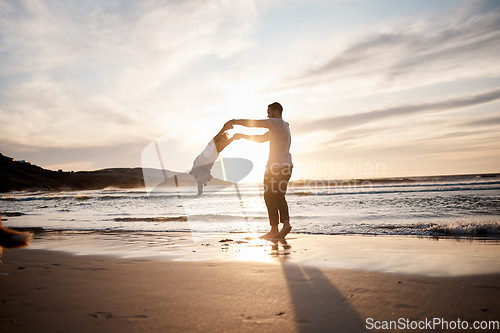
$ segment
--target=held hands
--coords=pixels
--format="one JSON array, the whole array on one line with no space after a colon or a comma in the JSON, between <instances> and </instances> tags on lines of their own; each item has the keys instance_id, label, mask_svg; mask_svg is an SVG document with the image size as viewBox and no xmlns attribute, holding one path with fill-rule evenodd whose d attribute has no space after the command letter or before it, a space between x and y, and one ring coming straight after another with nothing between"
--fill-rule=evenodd
<instances>
[{"instance_id":1,"label":"held hands","mask_svg":"<svg viewBox=\"0 0 500 333\"><path fill-rule=\"evenodd\" d=\"M226 131L233 128L235 120L233 119L226 122L223 127L223 130ZM245 134L237 133L232 136L231 140L239 140L247 137Z\"/></svg>"},{"instance_id":2,"label":"held hands","mask_svg":"<svg viewBox=\"0 0 500 333\"><path fill-rule=\"evenodd\" d=\"M233 120L230 120L224 124L223 129L226 131L233 128Z\"/></svg>"}]
</instances>

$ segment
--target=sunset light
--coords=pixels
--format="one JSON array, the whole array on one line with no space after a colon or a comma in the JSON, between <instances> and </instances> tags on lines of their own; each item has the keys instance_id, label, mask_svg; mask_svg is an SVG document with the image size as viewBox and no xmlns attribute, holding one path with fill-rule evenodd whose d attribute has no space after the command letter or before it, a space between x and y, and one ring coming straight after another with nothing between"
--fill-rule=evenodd
<instances>
[{"instance_id":1,"label":"sunset light","mask_svg":"<svg viewBox=\"0 0 500 333\"><path fill-rule=\"evenodd\" d=\"M53 1L0 2L0 61L0 140L2 153L51 169L84 170L112 167L139 167L142 148L164 135L191 162L227 120L240 118L265 119L267 104L278 101L284 106L283 118L289 123L293 136L294 179L332 178L337 176L306 172L306 164L314 160L327 164L382 163L386 165L385 174L377 177L497 172L500 159L498 110L500 97L498 3L494 1L313 1L147 2L109 2L91 1L63 6ZM239 142L227 148L228 153L249 151L259 169L265 161L263 145ZM345 177L363 177L363 173L352 173Z\"/></svg>"},{"instance_id":2,"label":"sunset light","mask_svg":"<svg viewBox=\"0 0 500 333\"><path fill-rule=\"evenodd\" d=\"M0 332L382 332L500 332L500 0L0 0Z\"/></svg>"}]
</instances>

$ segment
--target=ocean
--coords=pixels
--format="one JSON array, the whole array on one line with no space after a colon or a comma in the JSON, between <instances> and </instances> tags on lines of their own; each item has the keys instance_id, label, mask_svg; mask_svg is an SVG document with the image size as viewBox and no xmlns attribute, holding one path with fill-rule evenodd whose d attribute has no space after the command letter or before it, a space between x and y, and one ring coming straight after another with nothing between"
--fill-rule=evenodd
<instances>
[{"instance_id":1,"label":"ocean","mask_svg":"<svg viewBox=\"0 0 500 333\"><path fill-rule=\"evenodd\" d=\"M418 236L487 238L491 240L500 240L500 174L410 178L404 179L366 180L355 185L315 181L290 184L287 195L294 234L320 234L405 235ZM262 184L240 184L224 186L208 186L201 197L197 197L197 189L191 186L158 188L150 193L144 189L108 189L93 191L33 192L11 192L0 194L0 209L4 226L35 231L114 232L189 232L193 234L212 233L266 233L269 228L266 210L262 195Z\"/></svg>"}]
</instances>

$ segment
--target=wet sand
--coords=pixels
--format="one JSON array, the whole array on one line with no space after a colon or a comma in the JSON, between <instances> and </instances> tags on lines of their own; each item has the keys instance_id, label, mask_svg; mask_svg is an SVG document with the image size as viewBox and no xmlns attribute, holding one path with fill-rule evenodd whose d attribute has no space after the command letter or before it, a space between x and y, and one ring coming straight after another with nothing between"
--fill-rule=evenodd
<instances>
[{"instance_id":1,"label":"wet sand","mask_svg":"<svg viewBox=\"0 0 500 333\"><path fill-rule=\"evenodd\" d=\"M30 248L5 251L2 259L4 263L0 268L0 332L87 332L187 331L220 332L280 332L358 332L366 331L367 317L380 321L407 319L416 321L437 318L466 321L471 325L477 320L500 320L500 274L458 274L442 276L430 276L423 274L391 273L375 270L338 268L311 264L298 260L289 260L288 252L306 240L313 249L310 236L293 236L301 241L290 242L292 249L277 249L270 261L231 260L230 241L211 245L194 244L190 250L195 258L204 248L211 255L201 260L167 260L163 257L134 256L126 258L114 256L78 255L66 252ZM388 244L387 251L379 256L395 251ZM455 262L445 260L440 265L450 265Z\"/></svg>"},{"instance_id":2,"label":"wet sand","mask_svg":"<svg viewBox=\"0 0 500 333\"><path fill-rule=\"evenodd\" d=\"M410 274L441 277L486 274L500 274L500 241L493 239L447 238L353 235L319 235L289 234L286 242L272 242L259 239L256 233L192 233L134 232L74 232L47 232L42 235L35 235L35 240L31 245L32 249L58 250L80 255L107 255L123 258L153 258L165 260L196 261L251 261L265 263L274 263L282 261L302 266L315 266L323 268L346 268L381 272Z\"/></svg>"}]
</instances>

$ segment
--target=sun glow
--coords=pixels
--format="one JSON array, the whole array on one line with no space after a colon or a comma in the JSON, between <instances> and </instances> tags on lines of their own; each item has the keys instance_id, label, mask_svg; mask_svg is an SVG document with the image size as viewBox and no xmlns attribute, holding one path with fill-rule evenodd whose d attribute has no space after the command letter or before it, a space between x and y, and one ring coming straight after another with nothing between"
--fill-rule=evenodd
<instances>
[{"instance_id":1,"label":"sun glow","mask_svg":"<svg viewBox=\"0 0 500 333\"><path fill-rule=\"evenodd\" d=\"M235 157L249 159L253 164L253 168L249 175L245 177L242 181L248 183L260 182L262 181L269 153L269 142L260 143L252 142L245 139L234 140L221 154L225 158ZM241 127L236 127L235 129L228 131L231 136L236 133L255 134L260 134L264 133L261 128L259 131Z\"/></svg>"},{"instance_id":2,"label":"sun glow","mask_svg":"<svg viewBox=\"0 0 500 333\"><path fill-rule=\"evenodd\" d=\"M271 243L263 239L259 239L257 234L251 234L251 237L248 237L248 242L239 244L236 253L236 258L239 260L248 261L269 262L273 262L274 258L271 256L271 252L272 248Z\"/></svg>"},{"instance_id":3,"label":"sun glow","mask_svg":"<svg viewBox=\"0 0 500 333\"><path fill-rule=\"evenodd\" d=\"M233 118L266 118L267 103L264 100L265 97L260 92L262 85L262 80L258 80L247 78L242 81L239 80L226 82L227 87L225 90L226 94L225 103L225 108L230 111Z\"/></svg>"}]
</instances>

